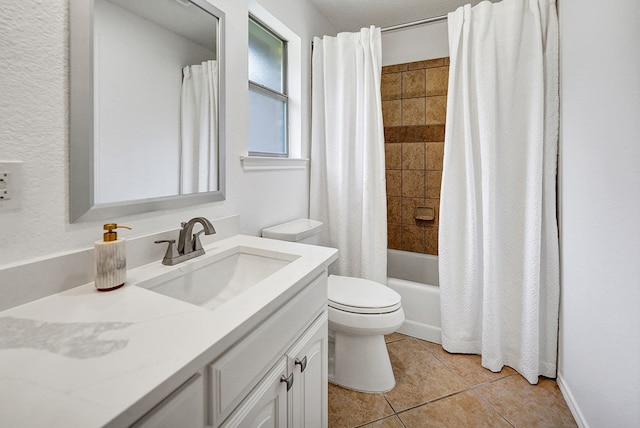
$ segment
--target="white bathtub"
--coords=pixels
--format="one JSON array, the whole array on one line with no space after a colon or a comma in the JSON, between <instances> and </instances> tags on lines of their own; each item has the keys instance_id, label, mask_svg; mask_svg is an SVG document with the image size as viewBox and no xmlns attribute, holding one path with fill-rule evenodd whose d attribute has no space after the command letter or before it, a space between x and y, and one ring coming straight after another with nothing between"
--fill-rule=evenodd
<instances>
[{"instance_id":1,"label":"white bathtub","mask_svg":"<svg viewBox=\"0 0 640 428\"><path fill-rule=\"evenodd\" d=\"M438 270L438 256L389 249L388 254L388 286L401 295L403 308L406 320L398 331L405 334L432 342L441 343L440 296Z\"/></svg>"}]
</instances>

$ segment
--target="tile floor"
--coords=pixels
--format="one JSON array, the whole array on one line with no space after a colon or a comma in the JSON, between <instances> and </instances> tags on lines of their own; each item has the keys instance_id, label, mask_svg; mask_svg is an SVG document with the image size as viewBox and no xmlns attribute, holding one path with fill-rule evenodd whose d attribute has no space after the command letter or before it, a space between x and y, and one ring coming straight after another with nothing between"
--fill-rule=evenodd
<instances>
[{"instance_id":1,"label":"tile floor","mask_svg":"<svg viewBox=\"0 0 640 428\"><path fill-rule=\"evenodd\" d=\"M396 379L396 387L388 393L364 394L329 384L329 428L377 427L382 428L464 427L577 427L555 381L542 377L537 385L531 385L511 368L506 367L498 374L481 367L479 355L448 354L440 345L395 333L386 337L387 344Z\"/></svg>"}]
</instances>

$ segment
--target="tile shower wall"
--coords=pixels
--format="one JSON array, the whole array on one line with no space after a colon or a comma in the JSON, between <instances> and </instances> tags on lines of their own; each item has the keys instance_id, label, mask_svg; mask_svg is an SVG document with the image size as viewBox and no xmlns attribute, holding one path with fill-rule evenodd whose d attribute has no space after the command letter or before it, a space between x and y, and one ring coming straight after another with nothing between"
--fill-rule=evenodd
<instances>
[{"instance_id":1,"label":"tile shower wall","mask_svg":"<svg viewBox=\"0 0 640 428\"><path fill-rule=\"evenodd\" d=\"M388 248L437 255L438 251L438 222L444 143L449 64L449 57L383 67L381 87L385 143L388 217ZM432 207L435 213L435 220L419 220L415 218L415 210L419 207Z\"/></svg>"}]
</instances>

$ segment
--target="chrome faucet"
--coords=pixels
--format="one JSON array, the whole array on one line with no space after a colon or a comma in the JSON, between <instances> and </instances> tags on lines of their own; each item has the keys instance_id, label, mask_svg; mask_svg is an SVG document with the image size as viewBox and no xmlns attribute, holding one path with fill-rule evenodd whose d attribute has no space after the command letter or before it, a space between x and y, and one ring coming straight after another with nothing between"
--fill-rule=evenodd
<instances>
[{"instance_id":1,"label":"chrome faucet","mask_svg":"<svg viewBox=\"0 0 640 428\"><path fill-rule=\"evenodd\" d=\"M177 250L174 248L175 240L163 240L155 241L155 243L169 243L168 247L162 262L162 264L169 265L174 265L199 256L205 254L205 252L200 241L199 235L203 233L207 235L215 234L216 232L210 221L203 217L196 217L186 222L181 223L181 229L179 235ZM202 230L194 234L193 228L197 222L203 226Z\"/></svg>"}]
</instances>

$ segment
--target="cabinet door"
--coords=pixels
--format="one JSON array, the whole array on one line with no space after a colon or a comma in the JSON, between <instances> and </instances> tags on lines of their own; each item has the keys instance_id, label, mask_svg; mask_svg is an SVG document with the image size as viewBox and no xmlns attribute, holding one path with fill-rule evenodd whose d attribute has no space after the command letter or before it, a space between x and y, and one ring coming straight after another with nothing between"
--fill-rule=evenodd
<instances>
[{"instance_id":1,"label":"cabinet door","mask_svg":"<svg viewBox=\"0 0 640 428\"><path fill-rule=\"evenodd\" d=\"M304 428L327 427L328 422L328 384L327 369L328 345L327 314L325 310L293 346L287 354L287 359L289 367L289 373L293 373L295 381L291 391L289 413L294 428Z\"/></svg>"},{"instance_id":2,"label":"cabinet door","mask_svg":"<svg viewBox=\"0 0 640 428\"><path fill-rule=\"evenodd\" d=\"M230 417L221 427L264 428L283 428L287 427L287 384L281 380L287 376L287 360L283 357L261 381Z\"/></svg>"}]
</instances>

